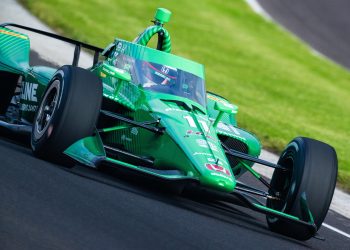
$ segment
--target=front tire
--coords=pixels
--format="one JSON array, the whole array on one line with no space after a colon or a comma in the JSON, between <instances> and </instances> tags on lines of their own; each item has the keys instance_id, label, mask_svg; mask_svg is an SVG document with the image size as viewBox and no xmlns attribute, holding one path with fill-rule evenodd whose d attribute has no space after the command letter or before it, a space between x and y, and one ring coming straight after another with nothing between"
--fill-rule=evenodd
<instances>
[{"instance_id":1,"label":"front tire","mask_svg":"<svg viewBox=\"0 0 350 250\"><path fill-rule=\"evenodd\" d=\"M101 81L98 77L87 70L80 68L66 65L60 68L55 74L48 85L35 116L33 124L31 139L31 145L33 153L38 157L47 160L66 165L71 166L72 161L66 156L63 153L65 149L78 140L92 135L97 121L101 105L102 97L102 85Z\"/></svg>"},{"instance_id":2,"label":"front tire","mask_svg":"<svg viewBox=\"0 0 350 250\"><path fill-rule=\"evenodd\" d=\"M271 188L270 193L272 194L274 190L280 193L281 200L267 200L267 206L273 209L296 216L301 219L308 220L308 218L301 206L301 199L306 199L308 207L312 214L317 230L320 228L328 211L333 195L336 183L337 175L337 156L334 148L322 142L308 138L298 137L291 141L281 155L278 164L289 169L289 172L284 172L280 170L275 170L271 180ZM299 240L307 240L313 236L313 232L311 232L306 228L296 224L292 224L272 216L267 216L268 225L271 230Z\"/></svg>"}]
</instances>

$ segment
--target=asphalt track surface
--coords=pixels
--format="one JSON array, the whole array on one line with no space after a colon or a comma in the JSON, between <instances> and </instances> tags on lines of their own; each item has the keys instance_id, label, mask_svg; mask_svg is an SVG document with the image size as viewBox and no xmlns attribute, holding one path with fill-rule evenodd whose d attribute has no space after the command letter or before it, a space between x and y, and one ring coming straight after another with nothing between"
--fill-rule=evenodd
<instances>
[{"instance_id":1,"label":"asphalt track surface","mask_svg":"<svg viewBox=\"0 0 350 250\"><path fill-rule=\"evenodd\" d=\"M260 4L272 18L294 33L303 40L312 46L316 50L342 65L350 69L350 0L257 0Z\"/></svg>"},{"instance_id":2,"label":"asphalt track surface","mask_svg":"<svg viewBox=\"0 0 350 250\"><path fill-rule=\"evenodd\" d=\"M270 232L266 226L265 216L234 205L204 201L197 197L181 197L166 191L169 187L131 175L127 175L109 168L99 171L80 166L69 169L35 158L31 153L28 143L28 139L12 135L2 129L0 136L0 249L7 249L205 249L316 249L350 249L350 239L324 227L319 230L320 235L326 239L325 241L314 239L305 242L301 242ZM330 211L325 222L343 231L349 232L350 224L348 220L340 215ZM45 63L33 51L32 58L34 64ZM252 178L244 177L244 182L253 183Z\"/></svg>"},{"instance_id":3,"label":"asphalt track surface","mask_svg":"<svg viewBox=\"0 0 350 250\"><path fill-rule=\"evenodd\" d=\"M306 242L301 242L270 232L267 228L264 216L233 205L210 203L194 197L181 197L165 191L168 187L163 185L159 186L151 181L143 181L135 176L129 176L109 169L98 171L80 166L69 169L35 158L31 153L27 139L15 138L3 132L0 141L0 152L1 158L0 173L0 241L1 249L282 249L286 248L291 249L349 249L350 239L322 227L319 232L327 240L312 239ZM332 225L345 227L342 223L346 219L330 211L325 222Z\"/></svg>"}]
</instances>

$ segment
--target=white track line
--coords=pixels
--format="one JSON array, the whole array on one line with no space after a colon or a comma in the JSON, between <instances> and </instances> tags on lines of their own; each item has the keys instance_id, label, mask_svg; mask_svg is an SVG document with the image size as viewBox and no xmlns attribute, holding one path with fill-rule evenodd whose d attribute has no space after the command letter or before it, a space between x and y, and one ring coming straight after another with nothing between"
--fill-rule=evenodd
<instances>
[{"instance_id":1,"label":"white track line","mask_svg":"<svg viewBox=\"0 0 350 250\"><path fill-rule=\"evenodd\" d=\"M323 223L322 226L323 226L342 235L350 239L350 234L348 234L336 228L325 223Z\"/></svg>"},{"instance_id":2,"label":"white track line","mask_svg":"<svg viewBox=\"0 0 350 250\"><path fill-rule=\"evenodd\" d=\"M245 0L250 6L253 10L255 12L263 17L268 21L272 21L273 20L271 16L266 12L258 2L257 0Z\"/></svg>"}]
</instances>

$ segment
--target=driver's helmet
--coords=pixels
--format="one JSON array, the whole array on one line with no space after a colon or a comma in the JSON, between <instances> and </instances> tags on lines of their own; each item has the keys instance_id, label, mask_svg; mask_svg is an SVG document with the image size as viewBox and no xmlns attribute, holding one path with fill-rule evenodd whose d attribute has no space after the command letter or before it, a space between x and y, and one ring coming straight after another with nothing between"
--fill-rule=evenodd
<instances>
[{"instance_id":1,"label":"driver's helmet","mask_svg":"<svg viewBox=\"0 0 350 250\"><path fill-rule=\"evenodd\" d=\"M175 84L177 79L178 73L177 69L173 67L154 63L152 63L144 61L142 66L142 70L147 82L154 83L154 85L171 85Z\"/></svg>"}]
</instances>

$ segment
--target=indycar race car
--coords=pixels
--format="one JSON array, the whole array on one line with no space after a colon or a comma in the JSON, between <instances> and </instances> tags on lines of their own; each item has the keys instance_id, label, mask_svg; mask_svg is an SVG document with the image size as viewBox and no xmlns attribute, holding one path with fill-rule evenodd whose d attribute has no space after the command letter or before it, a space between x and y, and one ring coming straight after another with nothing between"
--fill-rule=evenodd
<instances>
[{"instance_id":1,"label":"indycar race car","mask_svg":"<svg viewBox=\"0 0 350 250\"><path fill-rule=\"evenodd\" d=\"M239 108L217 94L206 92L204 67L199 63L171 54L171 38L164 26L170 19L171 12L162 8L158 8L152 25L139 34L133 42L117 39L104 49L54 34L21 25L10 23L0 24L0 126L17 133L31 133L31 147L35 156L67 166L73 166L75 162L95 168L105 164L120 169L128 169L137 173L173 183L178 184L181 190L193 189L218 200L240 205L265 214L271 230L299 240L306 240L314 236L320 227L329 209L337 179L337 157L334 148L320 141L298 136L290 142L282 153L277 164L260 159L261 144L253 134L237 126L236 115ZM27 35L17 30L25 30L73 44L75 48L72 64L56 68L29 65L30 40ZM78 67L79 57L82 48L93 51L92 66L86 69ZM245 173L249 173L264 185L268 191L261 190L243 183L238 179ZM260 164L275 170L269 182L254 170L253 164ZM158 36L157 47L153 49L147 45L153 36Z\"/></svg>"}]
</instances>

